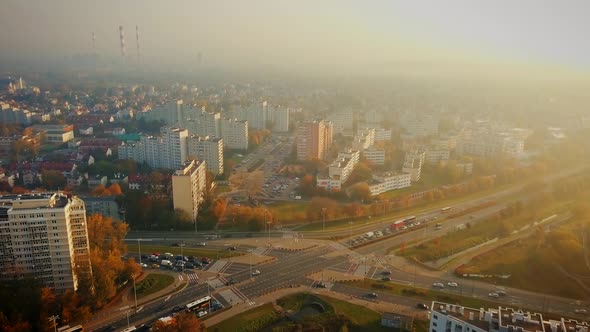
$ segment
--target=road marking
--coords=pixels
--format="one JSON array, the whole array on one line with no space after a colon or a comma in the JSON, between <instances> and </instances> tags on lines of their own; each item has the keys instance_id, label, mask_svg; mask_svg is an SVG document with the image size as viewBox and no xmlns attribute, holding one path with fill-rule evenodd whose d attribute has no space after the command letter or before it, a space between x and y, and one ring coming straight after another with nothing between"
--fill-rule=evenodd
<instances>
[{"instance_id":1,"label":"road marking","mask_svg":"<svg viewBox=\"0 0 590 332\"><path fill-rule=\"evenodd\" d=\"M129 308L128 304L127 306L120 307L119 310L120 311L121 311L125 310Z\"/></svg>"},{"instance_id":2,"label":"road marking","mask_svg":"<svg viewBox=\"0 0 590 332\"><path fill-rule=\"evenodd\" d=\"M183 281L183 276L182 275L178 275L178 277L179 281Z\"/></svg>"},{"instance_id":3,"label":"road marking","mask_svg":"<svg viewBox=\"0 0 590 332\"><path fill-rule=\"evenodd\" d=\"M168 301L171 297L171 295L170 295L164 299L164 302Z\"/></svg>"},{"instance_id":4,"label":"road marking","mask_svg":"<svg viewBox=\"0 0 590 332\"><path fill-rule=\"evenodd\" d=\"M136 310L136 312L140 312L144 307L142 306Z\"/></svg>"}]
</instances>

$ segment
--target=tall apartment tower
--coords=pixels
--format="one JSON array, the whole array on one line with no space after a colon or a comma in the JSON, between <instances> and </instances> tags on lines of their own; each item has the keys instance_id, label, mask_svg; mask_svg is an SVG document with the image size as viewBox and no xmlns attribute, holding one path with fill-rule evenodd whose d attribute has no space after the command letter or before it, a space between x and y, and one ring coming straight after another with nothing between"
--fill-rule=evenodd
<instances>
[{"instance_id":1,"label":"tall apartment tower","mask_svg":"<svg viewBox=\"0 0 590 332\"><path fill-rule=\"evenodd\" d=\"M276 107L278 108L273 108L273 112L268 112L273 115L274 124L273 131L280 132L289 132L290 111L288 108L282 107Z\"/></svg>"},{"instance_id":2,"label":"tall apartment tower","mask_svg":"<svg viewBox=\"0 0 590 332\"><path fill-rule=\"evenodd\" d=\"M188 139L188 158L205 161L206 163L207 170L216 175L222 175L224 170L223 157L224 148L223 145L223 139L219 138L212 138L207 136L203 137L201 136L191 135Z\"/></svg>"},{"instance_id":3,"label":"tall apartment tower","mask_svg":"<svg viewBox=\"0 0 590 332\"><path fill-rule=\"evenodd\" d=\"M198 209L200 204L204 199L206 187L206 162L202 161L187 161L172 176L173 201L174 209L179 209L189 214L195 222L198 214Z\"/></svg>"},{"instance_id":4,"label":"tall apartment tower","mask_svg":"<svg viewBox=\"0 0 590 332\"><path fill-rule=\"evenodd\" d=\"M187 146L188 130L179 128L163 127L160 129L162 142L160 154L162 156L160 168L177 169L187 160Z\"/></svg>"},{"instance_id":5,"label":"tall apartment tower","mask_svg":"<svg viewBox=\"0 0 590 332\"><path fill-rule=\"evenodd\" d=\"M321 160L325 158L328 150L332 143L333 135L333 125L331 122L323 120L316 120L312 121L309 121L298 127L297 134L297 158L302 161L305 160L317 159Z\"/></svg>"},{"instance_id":6,"label":"tall apartment tower","mask_svg":"<svg viewBox=\"0 0 590 332\"><path fill-rule=\"evenodd\" d=\"M31 276L41 281L45 286L53 289L57 292L63 292L67 290L77 290L81 281L85 278L91 278L92 272L89 256L89 245L86 218L85 204L79 197L57 193L43 193L39 194L7 195L0 197L0 279L4 280L21 278L27 276Z\"/></svg>"},{"instance_id":7,"label":"tall apartment tower","mask_svg":"<svg viewBox=\"0 0 590 332\"><path fill-rule=\"evenodd\" d=\"M240 121L236 119L231 119L223 118L221 126L222 136L225 146L231 149L246 150L248 149L249 125L248 121Z\"/></svg>"}]
</instances>

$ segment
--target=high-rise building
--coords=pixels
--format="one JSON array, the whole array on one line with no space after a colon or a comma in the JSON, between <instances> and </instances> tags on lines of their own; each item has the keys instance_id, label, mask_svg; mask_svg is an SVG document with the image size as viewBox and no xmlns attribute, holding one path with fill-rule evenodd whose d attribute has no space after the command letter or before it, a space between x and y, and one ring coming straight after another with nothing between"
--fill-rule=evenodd
<instances>
[{"instance_id":1,"label":"high-rise building","mask_svg":"<svg viewBox=\"0 0 590 332\"><path fill-rule=\"evenodd\" d=\"M282 107L278 107L276 108L272 108L272 112L269 113L273 114L273 120L274 124L273 131L280 132L289 132L290 110L287 108Z\"/></svg>"},{"instance_id":2,"label":"high-rise building","mask_svg":"<svg viewBox=\"0 0 590 332\"><path fill-rule=\"evenodd\" d=\"M144 119L148 121L164 121L166 125L173 126L182 124L184 120L184 103L182 99L174 100L165 105L155 106L151 111L138 113L138 119Z\"/></svg>"},{"instance_id":3,"label":"high-rise building","mask_svg":"<svg viewBox=\"0 0 590 332\"><path fill-rule=\"evenodd\" d=\"M352 110L344 110L346 111L341 111L334 113L329 114L327 118L329 120L333 123L334 129L334 134L342 134L345 136L352 136L354 132L352 132L354 121L354 115Z\"/></svg>"},{"instance_id":4,"label":"high-rise building","mask_svg":"<svg viewBox=\"0 0 590 332\"><path fill-rule=\"evenodd\" d=\"M27 275L32 276L41 281L45 286L60 292L67 290L76 290L83 278L91 278L92 272L89 257L89 248L85 204L80 198L59 193L45 193L41 194L29 194L0 196L0 279L17 279Z\"/></svg>"},{"instance_id":5,"label":"high-rise building","mask_svg":"<svg viewBox=\"0 0 590 332\"><path fill-rule=\"evenodd\" d=\"M425 152L416 150L416 151L407 152L405 155L402 171L411 175L411 181L416 182L420 180L421 172L421 168L424 163L425 159Z\"/></svg>"},{"instance_id":6,"label":"high-rise building","mask_svg":"<svg viewBox=\"0 0 590 332\"><path fill-rule=\"evenodd\" d=\"M248 145L249 125L248 121L240 121L236 119L232 119L224 118L221 124L221 129L223 141L226 147L233 149L246 150L248 149Z\"/></svg>"},{"instance_id":7,"label":"high-rise building","mask_svg":"<svg viewBox=\"0 0 590 332\"><path fill-rule=\"evenodd\" d=\"M213 138L206 136L205 137L192 135L188 139L188 158L191 159L201 160L206 162L207 170L210 171L216 175L222 175L224 169L223 158L224 146L223 139L219 138Z\"/></svg>"},{"instance_id":8,"label":"high-rise building","mask_svg":"<svg viewBox=\"0 0 590 332\"><path fill-rule=\"evenodd\" d=\"M198 214L198 209L200 204L204 199L206 187L206 162L193 160L185 163L173 174L172 178L173 200L174 209L179 209L189 214L195 222Z\"/></svg>"},{"instance_id":9,"label":"high-rise building","mask_svg":"<svg viewBox=\"0 0 590 332\"><path fill-rule=\"evenodd\" d=\"M251 104L251 105L245 108L240 109L236 111L236 117L240 120L244 121L248 121L249 128L257 130L266 129L267 123L269 119L268 110L268 104L265 100L264 102Z\"/></svg>"},{"instance_id":10,"label":"high-rise building","mask_svg":"<svg viewBox=\"0 0 590 332\"><path fill-rule=\"evenodd\" d=\"M333 135L333 125L331 122L323 120L313 120L305 123L298 127L297 132L297 156L298 160L324 159L332 143Z\"/></svg>"}]
</instances>

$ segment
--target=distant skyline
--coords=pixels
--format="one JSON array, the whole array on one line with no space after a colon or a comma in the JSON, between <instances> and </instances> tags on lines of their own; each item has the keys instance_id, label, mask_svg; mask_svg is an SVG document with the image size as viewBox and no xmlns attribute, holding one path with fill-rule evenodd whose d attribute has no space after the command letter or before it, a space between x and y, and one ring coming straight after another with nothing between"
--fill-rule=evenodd
<instances>
[{"instance_id":1,"label":"distant skyline","mask_svg":"<svg viewBox=\"0 0 590 332\"><path fill-rule=\"evenodd\" d=\"M264 66L301 69L377 66L394 62L487 62L544 64L586 71L590 70L590 21L586 18L590 10L590 1L579 0L559 1L508 0L488 1L455 0L443 1L297 1L275 0L253 1L145 1L135 0L127 1L3 0L0 15L0 43L4 57L22 58L61 57L92 52L92 32L96 37L96 52L103 57L115 57L120 54L118 26L124 25L128 55L132 60L136 57L135 26L139 25L142 57L146 63L196 64L199 52L203 54L203 63L207 65L239 67L257 67Z\"/></svg>"}]
</instances>

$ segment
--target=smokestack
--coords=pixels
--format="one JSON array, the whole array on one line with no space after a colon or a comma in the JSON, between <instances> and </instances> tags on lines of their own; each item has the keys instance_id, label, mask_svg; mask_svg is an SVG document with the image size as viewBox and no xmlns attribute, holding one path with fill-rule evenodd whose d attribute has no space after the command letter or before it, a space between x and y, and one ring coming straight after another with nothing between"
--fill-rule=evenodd
<instances>
[{"instance_id":1,"label":"smokestack","mask_svg":"<svg viewBox=\"0 0 590 332\"><path fill-rule=\"evenodd\" d=\"M140 63L140 44L139 33L139 29L137 25L136 26L136 39L137 57L137 62Z\"/></svg>"},{"instance_id":2,"label":"smokestack","mask_svg":"<svg viewBox=\"0 0 590 332\"><path fill-rule=\"evenodd\" d=\"M120 38L121 55L125 60L126 54L126 47L125 42L124 29L122 25L119 26Z\"/></svg>"}]
</instances>

